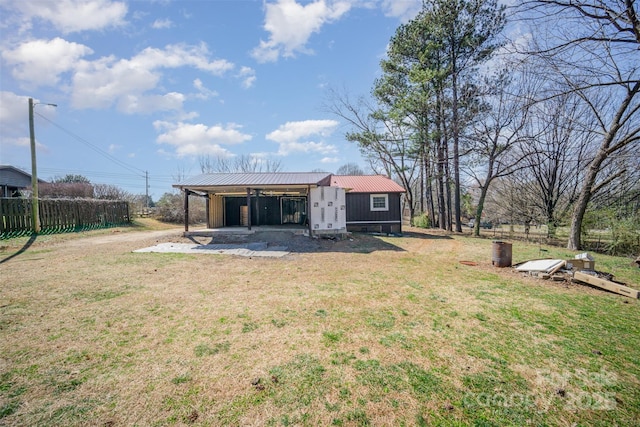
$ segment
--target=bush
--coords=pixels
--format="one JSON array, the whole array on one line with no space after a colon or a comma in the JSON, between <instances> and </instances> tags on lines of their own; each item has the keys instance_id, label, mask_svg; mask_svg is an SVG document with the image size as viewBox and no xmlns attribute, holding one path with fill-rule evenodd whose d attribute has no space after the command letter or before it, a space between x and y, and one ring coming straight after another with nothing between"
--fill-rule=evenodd
<instances>
[{"instance_id":1,"label":"bush","mask_svg":"<svg viewBox=\"0 0 640 427\"><path fill-rule=\"evenodd\" d=\"M418 216L414 217L413 218L413 226L421 228L430 228L431 226L431 222L429 216L425 213Z\"/></svg>"},{"instance_id":2,"label":"bush","mask_svg":"<svg viewBox=\"0 0 640 427\"><path fill-rule=\"evenodd\" d=\"M184 223L184 194L165 193L156 204L155 214L157 219L164 222L175 223ZM206 222L205 198L197 196L189 196L189 223L193 224Z\"/></svg>"},{"instance_id":3,"label":"bush","mask_svg":"<svg viewBox=\"0 0 640 427\"><path fill-rule=\"evenodd\" d=\"M634 255L640 252L640 218L634 218L632 217L609 222L612 235L612 240L607 249L607 253L615 256Z\"/></svg>"}]
</instances>

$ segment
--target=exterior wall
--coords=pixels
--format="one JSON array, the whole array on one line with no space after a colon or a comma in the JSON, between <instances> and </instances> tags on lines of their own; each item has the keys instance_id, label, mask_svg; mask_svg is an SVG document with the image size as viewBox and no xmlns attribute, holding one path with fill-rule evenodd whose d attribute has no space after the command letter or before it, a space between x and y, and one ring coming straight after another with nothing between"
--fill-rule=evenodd
<instances>
[{"instance_id":1,"label":"exterior wall","mask_svg":"<svg viewBox=\"0 0 640 427\"><path fill-rule=\"evenodd\" d=\"M346 193L347 230L352 231L390 233L400 233L402 222L400 197L401 193L379 193L388 195L388 210L384 211L371 211L371 194L378 194L376 193Z\"/></svg>"},{"instance_id":2,"label":"exterior wall","mask_svg":"<svg viewBox=\"0 0 640 427\"><path fill-rule=\"evenodd\" d=\"M257 197L252 197L251 201L252 203L252 217L251 221L252 225L260 226L261 225L278 225L282 224L280 206L280 197L274 196L261 196Z\"/></svg>"},{"instance_id":3,"label":"exterior wall","mask_svg":"<svg viewBox=\"0 0 640 427\"><path fill-rule=\"evenodd\" d=\"M31 176L14 169L15 168L4 168L0 168L0 197L10 197L17 191L31 186Z\"/></svg>"},{"instance_id":4,"label":"exterior wall","mask_svg":"<svg viewBox=\"0 0 640 427\"><path fill-rule=\"evenodd\" d=\"M224 197L217 195L209 195L209 209L208 228L218 228L224 226Z\"/></svg>"},{"instance_id":5,"label":"exterior wall","mask_svg":"<svg viewBox=\"0 0 640 427\"><path fill-rule=\"evenodd\" d=\"M241 206L247 206L246 197L224 197L225 221L225 226L242 226L240 215Z\"/></svg>"},{"instance_id":6,"label":"exterior wall","mask_svg":"<svg viewBox=\"0 0 640 427\"><path fill-rule=\"evenodd\" d=\"M310 200L310 221L311 231L315 234L329 234L342 233L346 232L346 212L345 191L343 188L327 186L322 186L311 189L309 200Z\"/></svg>"},{"instance_id":7,"label":"exterior wall","mask_svg":"<svg viewBox=\"0 0 640 427\"><path fill-rule=\"evenodd\" d=\"M270 225L282 225L282 197L278 196L258 196L260 197L251 196L251 226ZM247 200L246 196L239 196L237 197L224 197L224 226L243 226L240 212L242 206L247 207ZM295 216L303 223L306 219L306 206L303 206L303 211L301 215Z\"/></svg>"}]
</instances>

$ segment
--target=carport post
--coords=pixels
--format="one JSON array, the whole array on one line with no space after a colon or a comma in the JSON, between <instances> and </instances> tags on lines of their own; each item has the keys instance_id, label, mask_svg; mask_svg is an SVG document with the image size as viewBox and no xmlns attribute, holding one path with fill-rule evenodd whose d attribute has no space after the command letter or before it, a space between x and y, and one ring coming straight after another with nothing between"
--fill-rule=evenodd
<instances>
[{"instance_id":1,"label":"carport post","mask_svg":"<svg viewBox=\"0 0 640 427\"><path fill-rule=\"evenodd\" d=\"M189 230L189 190L185 188L184 193L184 216L185 216L184 220L185 232L188 232Z\"/></svg>"},{"instance_id":2,"label":"carport post","mask_svg":"<svg viewBox=\"0 0 640 427\"><path fill-rule=\"evenodd\" d=\"M251 230L251 218L252 214L251 205L251 190L248 186L247 189L247 218L248 230Z\"/></svg>"},{"instance_id":3,"label":"carport post","mask_svg":"<svg viewBox=\"0 0 640 427\"><path fill-rule=\"evenodd\" d=\"M307 205L306 210L307 216L307 220L309 232L309 237L312 237L313 234L311 220L311 204L310 193L311 187L309 184L307 187Z\"/></svg>"}]
</instances>

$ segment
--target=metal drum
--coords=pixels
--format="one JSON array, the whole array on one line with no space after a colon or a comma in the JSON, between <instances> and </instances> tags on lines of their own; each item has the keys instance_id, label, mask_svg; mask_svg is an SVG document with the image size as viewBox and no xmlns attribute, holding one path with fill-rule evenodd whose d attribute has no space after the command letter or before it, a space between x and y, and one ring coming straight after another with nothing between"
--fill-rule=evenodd
<instances>
[{"instance_id":1,"label":"metal drum","mask_svg":"<svg viewBox=\"0 0 640 427\"><path fill-rule=\"evenodd\" d=\"M510 243L499 241L493 241L492 250L492 265L496 267L502 267L500 268L509 267L512 265L512 244Z\"/></svg>"}]
</instances>

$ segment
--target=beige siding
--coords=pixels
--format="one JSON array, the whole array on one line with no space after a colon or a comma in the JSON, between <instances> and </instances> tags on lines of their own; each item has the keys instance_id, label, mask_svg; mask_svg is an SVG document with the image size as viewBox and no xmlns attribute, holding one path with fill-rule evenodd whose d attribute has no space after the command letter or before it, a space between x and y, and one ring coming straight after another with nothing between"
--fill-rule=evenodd
<instances>
[{"instance_id":1,"label":"beige siding","mask_svg":"<svg viewBox=\"0 0 640 427\"><path fill-rule=\"evenodd\" d=\"M224 227L224 200L223 196L217 195L209 195L209 221L208 228L215 228Z\"/></svg>"}]
</instances>

